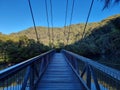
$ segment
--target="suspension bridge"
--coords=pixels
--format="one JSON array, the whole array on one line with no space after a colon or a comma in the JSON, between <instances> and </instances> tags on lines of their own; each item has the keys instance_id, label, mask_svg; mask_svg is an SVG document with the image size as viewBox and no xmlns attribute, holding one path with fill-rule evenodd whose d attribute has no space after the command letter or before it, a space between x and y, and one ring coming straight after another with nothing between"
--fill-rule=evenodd
<instances>
[{"instance_id":1,"label":"suspension bridge","mask_svg":"<svg viewBox=\"0 0 120 90\"><path fill-rule=\"evenodd\" d=\"M51 50L47 52L37 56L25 61L5 69L0 71L0 90L120 90L120 71L118 71L109 67L103 65L93 61L92 60L76 54L65 50L61 50L61 52L56 52L55 50Z\"/></svg>"},{"instance_id":2,"label":"suspension bridge","mask_svg":"<svg viewBox=\"0 0 120 90\"><path fill-rule=\"evenodd\" d=\"M92 60L88 58L81 56L69 51L63 50L62 49L59 53L55 50L51 50L47 52L37 56L25 61L12 66L0 71L0 90L120 90L120 71L114 69L103 65ZM50 0L51 19L52 29L52 35L50 35L48 12L47 1L45 0L46 12L48 28L49 43L54 43L53 21L52 1ZM34 29L35 31L37 41L39 41L39 39L35 22L31 4L30 0L28 0L29 5L33 22ZM92 0L88 14L85 26L83 31L82 38L84 38L85 34L85 32L88 21L92 8L94 1L95 0ZM73 15L74 7L74 1L76 0L73 0L70 21L70 26L71 24ZM68 4L68 0L67 0L66 5L65 23L64 26L66 26ZM66 40L68 45L69 39L71 27L69 26L68 30L69 28L68 34ZM65 36L66 27L63 33L64 33Z\"/></svg>"}]
</instances>

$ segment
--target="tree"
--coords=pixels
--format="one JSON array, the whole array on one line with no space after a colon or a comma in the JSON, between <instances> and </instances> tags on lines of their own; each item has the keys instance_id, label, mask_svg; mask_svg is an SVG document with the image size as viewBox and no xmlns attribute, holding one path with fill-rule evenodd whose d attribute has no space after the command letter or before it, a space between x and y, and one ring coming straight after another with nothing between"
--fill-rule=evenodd
<instances>
[{"instance_id":1,"label":"tree","mask_svg":"<svg viewBox=\"0 0 120 90\"><path fill-rule=\"evenodd\" d=\"M4 58L3 51L4 53L3 46L4 43L1 39L0 41L0 62L2 59L2 62Z\"/></svg>"},{"instance_id":2,"label":"tree","mask_svg":"<svg viewBox=\"0 0 120 90\"><path fill-rule=\"evenodd\" d=\"M112 4L114 4L112 3L116 4L120 3L120 0L100 0L104 2L104 6L103 9L107 8Z\"/></svg>"},{"instance_id":3,"label":"tree","mask_svg":"<svg viewBox=\"0 0 120 90\"><path fill-rule=\"evenodd\" d=\"M18 47L20 47L27 46L29 43L28 37L24 35L25 36L20 36L19 39L19 43Z\"/></svg>"}]
</instances>

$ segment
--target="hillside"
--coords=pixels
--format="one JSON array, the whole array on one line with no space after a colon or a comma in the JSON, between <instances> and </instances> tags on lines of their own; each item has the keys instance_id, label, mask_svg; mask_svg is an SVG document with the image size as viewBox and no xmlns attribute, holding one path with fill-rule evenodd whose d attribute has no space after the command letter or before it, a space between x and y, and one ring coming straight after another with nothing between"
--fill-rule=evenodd
<instances>
[{"instance_id":1,"label":"hillside","mask_svg":"<svg viewBox=\"0 0 120 90\"><path fill-rule=\"evenodd\" d=\"M54 34L54 42L55 40L54 44L57 45L60 43L62 43L66 44L66 39L68 35L69 26L65 27L67 28L63 27L61 28L53 28ZM70 39L69 44L73 43L78 40L80 40L83 32L84 27L84 23L82 23L80 24L71 25L70 28L71 26L70 33ZM88 23L86 30L86 34L89 35L93 30L94 32L95 27L96 28L106 27L104 26L108 24L108 22L120 17L120 15L116 15L114 16L108 17L108 18L101 21L102 22ZM48 45L49 41L48 32L48 28L44 27L37 27L37 29L39 37L40 42L46 45ZM27 37L31 39L35 39L36 40L35 32L33 28L31 28L33 27L29 28L20 32L16 33L13 33L9 35L11 36L18 37L22 35L26 35ZM50 28L50 33L52 30L52 28ZM65 29L65 34L64 35L64 31ZM112 23L110 26L112 25L113 27ZM65 39L65 43L64 41Z\"/></svg>"},{"instance_id":2,"label":"hillside","mask_svg":"<svg viewBox=\"0 0 120 90\"><path fill-rule=\"evenodd\" d=\"M73 42L75 43L70 44L72 45L85 46L83 45L78 45L81 44L85 44L83 43L94 46L97 45L96 47L101 47L102 51L104 49L103 47L107 48L108 46L109 48L110 43L111 45L114 40L114 45L116 41L116 44L118 40L119 42L120 38L119 35L120 37L120 15L114 15L116 16L112 16L104 20L102 20L102 21L91 25L91 27L86 30L86 34L84 38L82 39L78 39L80 40ZM92 49L91 54L92 52L96 54L96 53L97 52L93 51L94 49ZM91 48L93 47L88 46ZM115 45L116 47L117 45L117 44ZM95 49L95 51L96 50L98 49ZM88 25L89 27L89 24Z\"/></svg>"},{"instance_id":3,"label":"hillside","mask_svg":"<svg viewBox=\"0 0 120 90\"><path fill-rule=\"evenodd\" d=\"M83 33L83 30L85 25L84 23L71 25L70 28L71 26L70 32L70 36L69 45L67 45L67 38L69 30L69 26L60 28L53 28L54 36L54 47L58 48L59 47L64 47L64 45L66 49L74 52L87 57L92 58L102 58L103 61L100 62L102 62L105 60L107 60L107 62L112 63L114 62L116 65L116 63L120 63L119 57L120 55L120 14L119 14L107 18L99 22L89 23L88 24L86 29L85 36L82 40L81 38ZM9 35L5 35L1 33L0 34L0 40L4 41L11 40L15 42L18 42L23 36L27 36L28 39L32 39L36 40L35 32L33 28L32 27L17 33L13 33ZM44 27L37 27L38 35L39 35L39 39L40 43L44 44L45 45L49 45L48 28ZM50 35L52 32L52 28L50 28ZM114 59L116 60L113 60Z\"/></svg>"},{"instance_id":4,"label":"hillside","mask_svg":"<svg viewBox=\"0 0 120 90\"><path fill-rule=\"evenodd\" d=\"M74 43L70 45L66 46L67 49L74 52L84 56L87 57L94 59L99 62L105 64L109 66L111 66L120 70L120 15L115 15L117 16L113 16L101 21L101 22L98 23L97 26L96 26L90 31L89 32L86 36L86 37L82 39L77 41Z\"/></svg>"},{"instance_id":5,"label":"hillside","mask_svg":"<svg viewBox=\"0 0 120 90\"><path fill-rule=\"evenodd\" d=\"M66 45L66 41L68 34L69 26L67 26L66 29L65 27L61 28L53 28L54 36L53 34L54 38L54 45L57 46L60 44L62 44ZM70 31L70 35L69 44L74 43L75 41L80 39L83 32L84 24L83 22L82 24L78 24L72 25L69 27L71 27ZM44 44L47 45L49 44L48 29L49 28L43 27L37 27L37 31L39 36L39 41ZM29 28L20 32L16 33L13 33L8 36L18 37L17 38L21 36L26 35L29 39L33 39L36 40L36 36L35 33L34 28L30 27L32 28ZM92 29L98 25L100 24L98 23L89 23L87 27L87 33L91 32ZM50 33L52 36L52 28L50 28ZM53 37L51 36L50 36L51 38ZM65 29L65 33L64 32Z\"/></svg>"}]
</instances>

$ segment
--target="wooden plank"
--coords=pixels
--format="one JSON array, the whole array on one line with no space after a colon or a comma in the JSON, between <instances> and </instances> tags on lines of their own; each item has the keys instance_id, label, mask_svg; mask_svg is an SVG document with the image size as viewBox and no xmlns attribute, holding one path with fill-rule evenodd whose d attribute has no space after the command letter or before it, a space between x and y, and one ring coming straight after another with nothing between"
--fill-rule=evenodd
<instances>
[{"instance_id":1,"label":"wooden plank","mask_svg":"<svg viewBox=\"0 0 120 90\"><path fill-rule=\"evenodd\" d=\"M60 53L56 53L53 57L53 58L48 66L48 67L46 71L41 79L38 84L37 89L38 90L85 90L78 78L72 70L71 68L65 60L64 56Z\"/></svg>"},{"instance_id":2,"label":"wooden plank","mask_svg":"<svg viewBox=\"0 0 120 90\"><path fill-rule=\"evenodd\" d=\"M41 83L41 85L40 90L47 90L51 89L52 90L52 89L57 90L84 90L79 88L81 88L79 84L80 83L47 83L48 86L46 88L46 83Z\"/></svg>"}]
</instances>

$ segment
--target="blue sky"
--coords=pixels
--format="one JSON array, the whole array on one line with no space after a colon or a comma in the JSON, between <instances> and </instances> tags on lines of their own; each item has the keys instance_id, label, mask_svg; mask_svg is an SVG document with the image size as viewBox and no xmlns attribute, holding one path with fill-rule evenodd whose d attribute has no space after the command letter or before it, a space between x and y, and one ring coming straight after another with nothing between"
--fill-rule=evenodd
<instances>
[{"instance_id":1,"label":"blue sky","mask_svg":"<svg viewBox=\"0 0 120 90\"><path fill-rule=\"evenodd\" d=\"M14 32L18 32L22 30L24 30L28 28L33 26L33 22L32 21L30 12L27 0L0 0L0 32L4 33L5 34L9 34ZM89 20L89 22L95 22L100 21L103 19L116 14L120 14L120 9L119 11L120 5L120 4L112 6L108 9L106 9L103 11L102 12L103 4L100 0L95 0L91 14ZM75 1L75 5L73 15L72 24L80 23L84 23L86 20L87 15L91 0L74 0ZM64 26L65 18L65 14L66 0L52 0L53 8L53 26L56 27L62 27ZM45 7L45 3L44 0L31 0L31 2L33 10L35 21L37 26L47 26L46 15ZM68 7L69 5L68 10L67 25L69 25L70 21L70 17L72 2L73 0L68 0L69 2ZM49 17L49 22L51 18L50 15L50 6L49 1L51 0L47 0Z\"/></svg>"}]
</instances>

